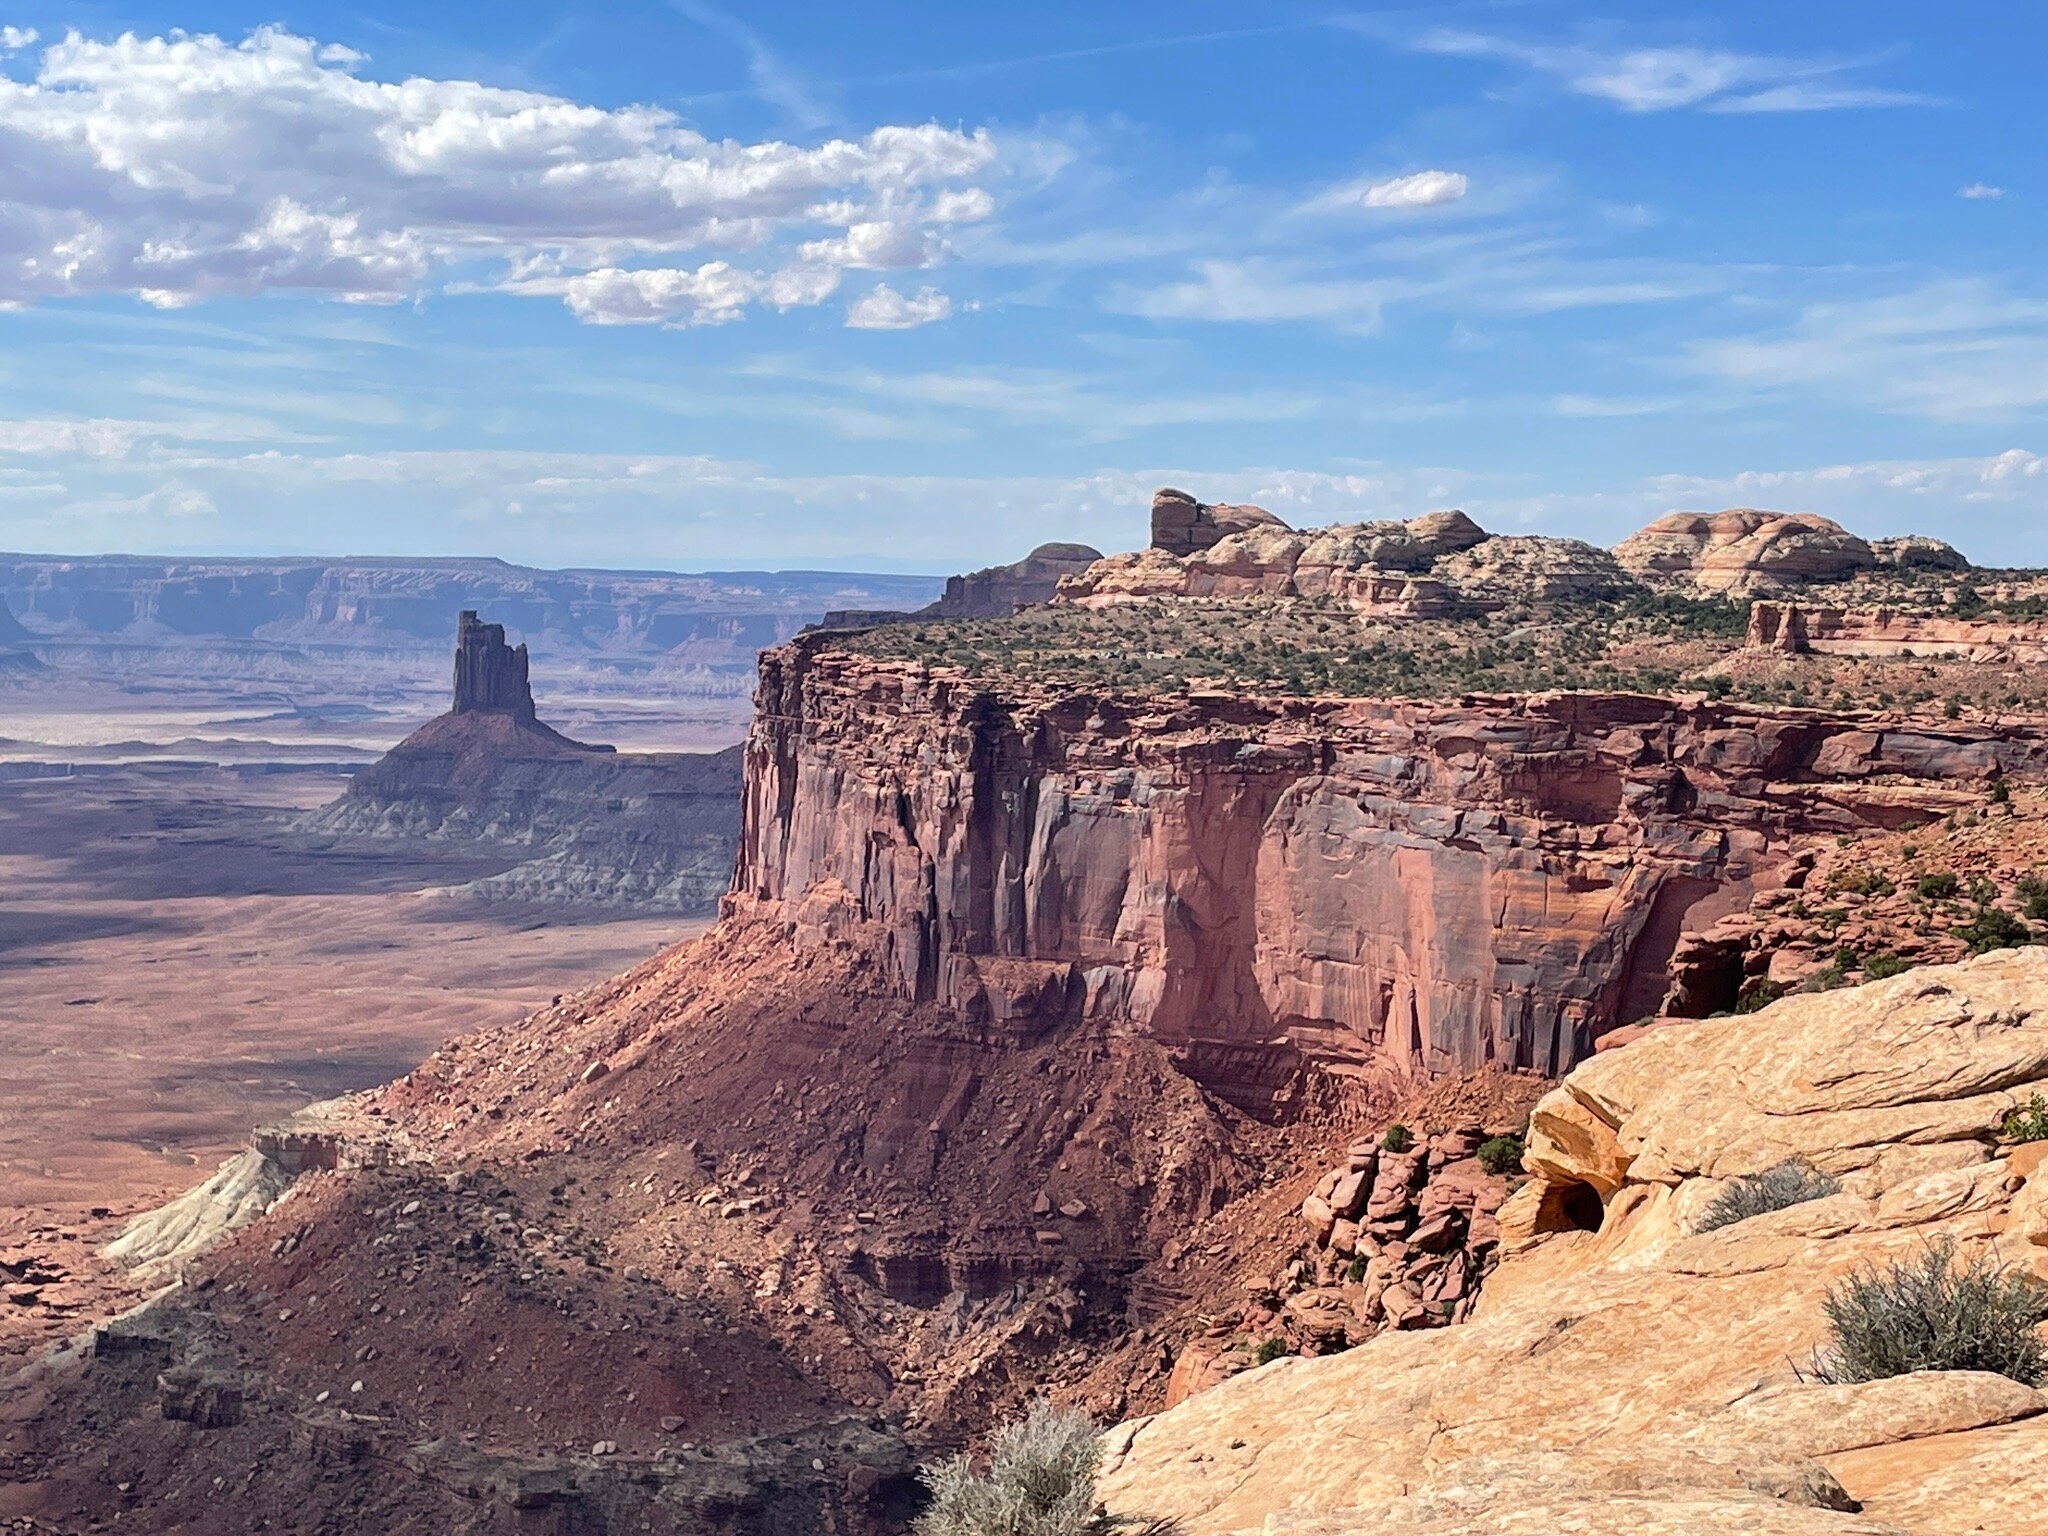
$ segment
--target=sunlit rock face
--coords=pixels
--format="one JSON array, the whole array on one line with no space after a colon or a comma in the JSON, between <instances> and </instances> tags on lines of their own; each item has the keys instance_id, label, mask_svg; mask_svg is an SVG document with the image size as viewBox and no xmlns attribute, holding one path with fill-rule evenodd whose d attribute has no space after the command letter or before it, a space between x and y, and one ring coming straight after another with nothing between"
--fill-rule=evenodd
<instances>
[{"instance_id":1,"label":"sunlit rock face","mask_svg":"<svg viewBox=\"0 0 2048 1536\"><path fill-rule=\"evenodd\" d=\"M2048 744L2032 729L1879 730L1868 721L1627 694L1534 695L1441 702L1109 696L1053 687L994 692L946 671L837 652L821 637L766 654L747 760L745 821L731 908L785 924L800 937L879 933L884 967L901 993L983 1021L1124 1020L1184 1049L1193 1071L1248 1104L1304 1061L1357 1073L1461 1072L1492 1063L1564 1072L1610 1029L1661 1010L1677 944L1780 880L1800 839L1938 815L1948 790L2048 768ZM1733 1006L1697 986L1689 1008Z\"/></svg>"}]
</instances>

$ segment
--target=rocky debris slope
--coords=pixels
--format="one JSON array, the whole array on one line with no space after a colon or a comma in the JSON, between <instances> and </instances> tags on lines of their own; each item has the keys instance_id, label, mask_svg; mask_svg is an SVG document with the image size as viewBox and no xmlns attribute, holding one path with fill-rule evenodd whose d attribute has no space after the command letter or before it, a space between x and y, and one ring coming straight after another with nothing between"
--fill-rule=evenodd
<instances>
[{"instance_id":1,"label":"rocky debris slope","mask_svg":"<svg viewBox=\"0 0 2048 1536\"><path fill-rule=\"evenodd\" d=\"M628 754L571 740L536 719L525 647L507 647L503 627L464 611L459 624L453 708L416 731L352 780L343 797L300 821L301 831L331 839L428 839L472 844L512 855L512 867L462 888L482 897L586 906L652 908L695 916L713 911L728 882L737 841L741 755L738 747L714 754Z\"/></svg>"},{"instance_id":2,"label":"rocky debris slope","mask_svg":"<svg viewBox=\"0 0 2048 1536\"><path fill-rule=\"evenodd\" d=\"M1370 1137L1353 1142L1343 1163L1323 1174L1299 1208L1308 1240L1294 1252L1240 1279L1241 1305L1206 1321L1176 1358L1164 1397L1166 1407L1279 1355L1324 1355L1350 1348L1383 1331L1439 1328L1466 1319L1499 1255L1498 1211L1509 1195L1511 1180L1473 1155L1490 1139L1484 1128L1469 1126L1420 1139Z\"/></svg>"},{"instance_id":3,"label":"rocky debris slope","mask_svg":"<svg viewBox=\"0 0 2048 1536\"><path fill-rule=\"evenodd\" d=\"M1998 1139L2004 1112L2048 1084L2048 953L2034 949L1909 974L1862 990L1788 1000L1757 1014L1659 1031L1581 1066L1537 1108L1526 1163L1536 1176L1500 1213L1508 1252L1466 1325L1430 1333L1387 1333L1332 1359L1282 1359L1111 1433L1103 1491L1113 1511L1179 1517L1191 1536L1359 1536L1395 1528L1423 1536L1612 1531L1698 1536L1738 1529L1773 1536L1921 1536L2041 1530L2038 1488L2048 1469L2048 1395L2000 1376L1956 1371L1829 1386L1800 1368L1825 1341L1826 1291L1865 1266L1918 1256L1938 1240L2048 1274L2048 1183L2039 1149ZM1833 1195L1702 1233L1698 1220L1729 1178L1798 1156L1840 1182Z\"/></svg>"},{"instance_id":4,"label":"rocky debris slope","mask_svg":"<svg viewBox=\"0 0 2048 1536\"><path fill-rule=\"evenodd\" d=\"M826 629L854 629L889 623L967 619L1007 616L1017 610L1051 601L1062 578L1082 572L1102 557L1100 552L1084 544L1052 542L1039 545L1020 561L948 577L944 592L933 602L915 610L833 610L826 613L819 627Z\"/></svg>"},{"instance_id":5,"label":"rocky debris slope","mask_svg":"<svg viewBox=\"0 0 2048 1536\"><path fill-rule=\"evenodd\" d=\"M993 691L941 668L869 660L815 638L766 655L747 761L745 824L729 914L770 922L802 944L857 931L876 934L877 963L897 993L980 1027L1034 1030L1073 1020L1135 1026L1178 1051L1188 1071L1213 1092L1264 1113L1308 1062L1363 1076L1468 1071L1492 1063L1560 1073L1614 1026L1657 1013L1666 1001L1666 965L1678 943L1776 884L1806 841L1935 816L2002 779L2048 774L2048 737L2039 726L1929 725L1628 695L1545 695L1448 703L1123 696L1052 687ZM1734 1004L1730 995L1695 999L1702 1013Z\"/></svg>"},{"instance_id":6,"label":"rocky debris slope","mask_svg":"<svg viewBox=\"0 0 2048 1536\"><path fill-rule=\"evenodd\" d=\"M1733 508L1714 514L1674 513L1656 521L1616 546L1613 556L1625 570L1639 579L1674 585L1704 594L1747 595L1803 585L1847 580L1880 564L1872 546L1825 517Z\"/></svg>"}]
</instances>

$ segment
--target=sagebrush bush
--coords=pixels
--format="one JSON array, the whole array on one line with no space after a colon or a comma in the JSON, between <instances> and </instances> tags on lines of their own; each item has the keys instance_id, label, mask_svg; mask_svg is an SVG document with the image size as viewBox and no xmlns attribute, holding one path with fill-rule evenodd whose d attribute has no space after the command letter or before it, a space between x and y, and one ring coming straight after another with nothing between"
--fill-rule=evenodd
<instances>
[{"instance_id":1,"label":"sagebrush bush","mask_svg":"<svg viewBox=\"0 0 2048 1536\"><path fill-rule=\"evenodd\" d=\"M1911 967L1904 958L1889 952L1884 952L1869 957L1864 964L1865 974L1872 979L1884 979L1900 974Z\"/></svg>"},{"instance_id":2,"label":"sagebrush bush","mask_svg":"<svg viewBox=\"0 0 2048 1536\"><path fill-rule=\"evenodd\" d=\"M1382 1138L1381 1145L1386 1150L1397 1154L1406 1152L1414 1146L1414 1135L1405 1125L1396 1123L1388 1128Z\"/></svg>"},{"instance_id":3,"label":"sagebrush bush","mask_svg":"<svg viewBox=\"0 0 2048 1536\"><path fill-rule=\"evenodd\" d=\"M1815 1357L1814 1374L1823 1381L1839 1384L1876 1380L1924 1370L1967 1370L1996 1372L2033 1387L2041 1382L2048 1366L2036 1328L2048 1310L2048 1290L2018 1267L2001 1267L1988 1252L1957 1263L1953 1241L1944 1238L1929 1243L1919 1255L1867 1270L1829 1292L1824 1307L1830 1327L1831 1342Z\"/></svg>"},{"instance_id":4,"label":"sagebrush bush","mask_svg":"<svg viewBox=\"0 0 2048 1536\"><path fill-rule=\"evenodd\" d=\"M931 1494L931 1503L915 1524L919 1536L1105 1536L1114 1532L1137 1532L1144 1536L1171 1536L1171 1522L1120 1519L1106 1514L1097 1500L1095 1482L1100 1455L1097 1426L1085 1413L1041 1400L1032 1402L1024 1419L1000 1430L992 1443L988 1471L977 1474L969 1457L960 1456L923 1468L920 1475Z\"/></svg>"},{"instance_id":5,"label":"sagebrush bush","mask_svg":"<svg viewBox=\"0 0 2048 1536\"><path fill-rule=\"evenodd\" d=\"M1960 887L1960 881L1954 873L1938 872L1920 876L1915 887L1917 895L1924 900L1943 900L1955 897Z\"/></svg>"},{"instance_id":6,"label":"sagebrush bush","mask_svg":"<svg viewBox=\"0 0 2048 1536\"><path fill-rule=\"evenodd\" d=\"M1709 1205L1695 1228L1701 1232L1715 1230L1757 1216L1833 1195L1840 1190L1837 1182L1800 1159L1792 1157L1758 1173L1734 1177Z\"/></svg>"}]
</instances>

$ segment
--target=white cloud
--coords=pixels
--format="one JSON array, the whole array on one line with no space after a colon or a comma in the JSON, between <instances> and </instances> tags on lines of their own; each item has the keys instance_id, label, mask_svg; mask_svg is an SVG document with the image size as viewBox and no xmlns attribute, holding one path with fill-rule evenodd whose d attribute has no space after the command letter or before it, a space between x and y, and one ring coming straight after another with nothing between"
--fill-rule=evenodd
<instances>
[{"instance_id":1,"label":"white cloud","mask_svg":"<svg viewBox=\"0 0 2048 1536\"><path fill-rule=\"evenodd\" d=\"M1913 93L1859 84L1840 78L1860 66L1852 62L1814 61L1688 46L1609 49L1581 44L1543 44L1449 28L1436 28L1408 41L1412 48L1435 55L1508 60L1557 79L1575 93L1605 100L1632 112L1654 112L1688 108L1725 113L1791 112L1925 104L1928 98Z\"/></svg>"},{"instance_id":2,"label":"white cloud","mask_svg":"<svg viewBox=\"0 0 2048 1536\"><path fill-rule=\"evenodd\" d=\"M1960 188L1957 195L1965 199L1978 200L1992 200L2004 198L2007 194L2004 188L1978 181Z\"/></svg>"},{"instance_id":3,"label":"white cloud","mask_svg":"<svg viewBox=\"0 0 2048 1536\"><path fill-rule=\"evenodd\" d=\"M0 51L13 52L27 48L37 41L39 34L36 29L5 25L0 27Z\"/></svg>"},{"instance_id":4,"label":"white cloud","mask_svg":"<svg viewBox=\"0 0 2048 1536\"><path fill-rule=\"evenodd\" d=\"M1372 184L1363 194L1363 203L1370 208L1417 208L1437 206L1457 201L1465 197L1469 189L1468 177L1461 173L1438 170L1425 171Z\"/></svg>"},{"instance_id":5,"label":"white cloud","mask_svg":"<svg viewBox=\"0 0 2048 1536\"><path fill-rule=\"evenodd\" d=\"M0 126L11 171L0 191L0 305L117 292L170 308L218 297L298 289L355 301L400 302L478 262L504 262L511 291L557 293L588 319L614 319L617 307L589 295L638 293L641 306L701 320L736 318L749 303L821 303L833 285L807 268L928 266L944 253L931 228L989 216L994 196L975 182L997 171L997 147L985 130L893 125L812 146L710 140L656 107L600 108L549 95L459 80L362 78L360 55L267 26L235 44L207 34L89 40L73 32L45 49L32 82L0 78ZM768 255L755 271L720 265L744 250ZM571 276L550 286L526 281L537 269Z\"/></svg>"},{"instance_id":6,"label":"white cloud","mask_svg":"<svg viewBox=\"0 0 2048 1536\"><path fill-rule=\"evenodd\" d=\"M880 284L855 302L849 309L845 325L853 329L909 329L950 318L953 312L952 299L931 286L922 287L913 295L907 297L885 284Z\"/></svg>"},{"instance_id":7,"label":"white cloud","mask_svg":"<svg viewBox=\"0 0 2048 1536\"><path fill-rule=\"evenodd\" d=\"M674 326L717 325L741 319L749 305L762 301L778 309L816 305L835 292L841 278L838 270L823 265L796 266L761 275L716 260L692 270L603 268L558 281L568 307L579 317L594 324L662 324Z\"/></svg>"}]
</instances>

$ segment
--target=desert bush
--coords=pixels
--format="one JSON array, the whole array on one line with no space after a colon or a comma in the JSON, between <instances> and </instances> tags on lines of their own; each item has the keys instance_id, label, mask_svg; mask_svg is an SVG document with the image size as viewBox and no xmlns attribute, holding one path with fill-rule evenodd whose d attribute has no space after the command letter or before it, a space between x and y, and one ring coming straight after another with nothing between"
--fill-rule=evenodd
<instances>
[{"instance_id":1,"label":"desert bush","mask_svg":"<svg viewBox=\"0 0 2048 1536\"><path fill-rule=\"evenodd\" d=\"M1280 1338L1269 1338L1261 1343L1255 1355L1256 1363L1261 1366L1269 1364L1289 1354L1289 1349L1286 1341Z\"/></svg>"},{"instance_id":2,"label":"desert bush","mask_svg":"<svg viewBox=\"0 0 2048 1536\"><path fill-rule=\"evenodd\" d=\"M1786 990L1783 984L1765 977L1755 979L1744 986L1738 997L1735 1012L1739 1014L1748 1014L1757 1012L1782 998Z\"/></svg>"},{"instance_id":3,"label":"desert bush","mask_svg":"<svg viewBox=\"0 0 2048 1536\"><path fill-rule=\"evenodd\" d=\"M1904 958L1889 952L1883 952L1871 956L1863 963L1866 976L1872 979L1884 979L1901 973L1910 968L1910 964Z\"/></svg>"},{"instance_id":4,"label":"desert bush","mask_svg":"<svg viewBox=\"0 0 2048 1536\"><path fill-rule=\"evenodd\" d=\"M1982 954L1999 949L2019 947L2033 943L2033 933L2026 923L1999 908L1985 907L1980 910L1972 921L1957 931L1957 936L1969 944L1972 954Z\"/></svg>"},{"instance_id":5,"label":"desert bush","mask_svg":"<svg viewBox=\"0 0 2048 1536\"><path fill-rule=\"evenodd\" d=\"M1507 1134L1490 1138L1479 1147L1476 1156L1488 1174L1501 1175L1509 1174L1520 1170L1525 1149L1523 1138L1517 1135Z\"/></svg>"},{"instance_id":6,"label":"desert bush","mask_svg":"<svg viewBox=\"0 0 2048 1536\"><path fill-rule=\"evenodd\" d=\"M1894 882L1884 875L1873 870L1853 870L1836 874L1830 881L1830 891L1872 897L1881 897L1893 894L1896 888Z\"/></svg>"},{"instance_id":7,"label":"desert bush","mask_svg":"<svg viewBox=\"0 0 2048 1536\"><path fill-rule=\"evenodd\" d=\"M1414 1146L1414 1137L1411 1131L1404 1125L1398 1123L1389 1127L1383 1135L1381 1145L1385 1150L1395 1153L1404 1153Z\"/></svg>"},{"instance_id":8,"label":"desert bush","mask_svg":"<svg viewBox=\"0 0 2048 1536\"><path fill-rule=\"evenodd\" d=\"M2048 1101L2037 1094L2030 1097L2026 1104L2009 1110L2002 1119L2000 1128L2002 1135L2011 1140L2025 1142L2048 1140Z\"/></svg>"},{"instance_id":9,"label":"desert bush","mask_svg":"<svg viewBox=\"0 0 2048 1536\"><path fill-rule=\"evenodd\" d=\"M1000 1430L994 1439L987 1473L977 1473L966 1455L922 1468L921 1477L931 1494L931 1503L915 1524L918 1536L1104 1536L1124 1530L1166 1536L1174 1529L1169 1522L1119 1519L1104 1512L1097 1499L1095 1482L1100 1456L1097 1426L1085 1413L1039 1400L1032 1402L1024 1419Z\"/></svg>"},{"instance_id":10,"label":"desert bush","mask_svg":"<svg viewBox=\"0 0 2048 1536\"><path fill-rule=\"evenodd\" d=\"M1719 1229L1751 1218L1835 1194L1840 1189L1838 1183L1799 1158L1790 1158L1757 1173L1735 1177L1711 1202L1699 1220L1696 1231L1705 1232Z\"/></svg>"},{"instance_id":11,"label":"desert bush","mask_svg":"<svg viewBox=\"0 0 2048 1536\"><path fill-rule=\"evenodd\" d=\"M1945 1237L1929 1243L1919 1255L1862 1272L1829 1293L1824 1304L1831 1341L1815 1359L1814 1375L1836 1384L1876 1380L1924 1370L1994 1371L2030 1386L2040 1383L2048 1366L2036 1328L2048 1309L2048 1292L2022 1269L2000 1266L1988 1252L1958 1263L1953 1242Z\"/></svg>"},{"instance_id":12,"label":"desert bush","mask_svg":"<svg viewBox=\"0 0 2048 1536\"><path fill-rule=\"evenodd\" d=\"M1921 876L1915 884L1916 893L1922 900L1944 900L1956 896L1960 886L1959 878L1951 872L1938 872Z\"/></svg>"}]
</instances>

